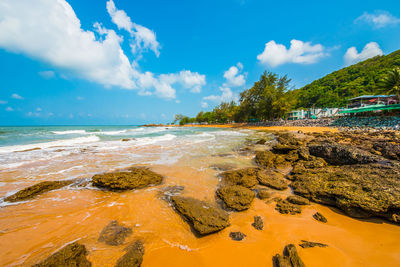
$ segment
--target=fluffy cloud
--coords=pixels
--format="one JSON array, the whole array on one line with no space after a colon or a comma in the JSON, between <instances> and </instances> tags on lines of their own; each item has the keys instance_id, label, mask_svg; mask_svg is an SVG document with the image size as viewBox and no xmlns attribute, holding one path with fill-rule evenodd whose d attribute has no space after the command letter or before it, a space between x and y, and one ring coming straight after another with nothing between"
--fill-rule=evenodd
<instances>
[{"instance_id":1,"label":"fluffy cloud","mask_svg":"<svg viewBox=\"0 0 400 267\"><path fill-rule=\"evenodd\" d=\"M20 100L22 100L25 99L21 96L15 93L11 95L11 99L12 98Z\"/></svg>"},{"instance_id":2,"label":"fluffy cloud","mask_svg":"<svg viewBox=\"0 0 400 267\"><path fill-rule=\"evenodd\" d=\"M224 75L223 75L227 82L225 83L224 84L225 87L230 87L228 86L234 87L243 86L245 83L245 76L242 74L238 74L243 70L243 66L242 63L239 62L236 66L231 66L228 70L224 72Z\"/></svg>"},{"instance_id":3,"label":"fluffy cloud","mask_svg":"<svg viewBox=\"0 0 400 267\"><path fill-rule=\"evenodd\" d=\"M160 52L159 53L160 46L153 31L141 25L132 22L130 18L124 10L117 9L113 0L109 0L106 5L107 10L113 21L119 29L123 29L129 32L134 39L134 40L131 44L131 48L133 53L140 53L146 49L151 49L155 53L157 57L159 56Z\"/></svg>"},{"instance_id":4,"label":"fluffy cloud","mask_svg":"<svg viewBox=\"0 0 400 267\"><path fill-rule=\"evenodd\" d=\"M298 40L292 39L290 47L288 50L283 44L278 44L273 40L267 43L263 52L256 57L261 63L269 66L274 67L287 63L310 64L315 63L324 56L329 55L325 52L325 48L320 44L312 45L311 42L305 42Z\"/></svg>"},{"instance_id":5,"label":"fluffy cloud","mask_svg":"<svg viewBox=\"0 0 400 267\"><path fill-rule=\"evenodd\" d=\"M346 65L351 65L375 56L379 55L383 55L383 53L379 46L376 42L371 42L367 44L366 44L362 51L359 54L355 46L348 49L344 56L344 60Z\"/></svg>"},{"instance_id":6,"label":"fluffy cloud","mask_svg":"<svg viewBox=\"0 0 400 267\"><path fill-rule=\"evenodd\" d=\"M237 101L238 99L238 98L237 94L234 94L230 88L226 87L221 87L218 89L222 92L221 95L212 95L204 97L203 96L203 100L208 101L214 102L215 103L226 102L233 101L231 100Z\"/></svg>"},{"instance_id":7,"label":"fluffy cloud","mask_svg":"<svg viewBox=\"0 0 400 267\"><path fill-rule=\"evenodd\" d=\"M45 79L50 79L55 77L55 72L53 71L42 71L38 72L39 75Z\"/></svg>"},{"instance_id":8,"label":"fluffy cloud","mask_svg":"<svg viewBox=\"0 0 400 267\"><path fill-rule=\"evenodd\" d=\"M386 11L377 11L373 13L371 13L365 12L359 17L355 20L355 23L366 23L373 26L373 27L378 29L381 28L392 25L396 25L400 23L400 19L394 16L388 12Z\"/></svg>"}]
</instances>

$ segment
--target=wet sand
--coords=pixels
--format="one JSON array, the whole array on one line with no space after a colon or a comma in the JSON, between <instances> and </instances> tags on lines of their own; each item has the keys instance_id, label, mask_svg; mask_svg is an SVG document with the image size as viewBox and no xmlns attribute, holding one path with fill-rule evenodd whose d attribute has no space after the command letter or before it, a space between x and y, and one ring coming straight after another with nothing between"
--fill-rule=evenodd
<instances>
[{"instance_id":1,"label":"wet sand","mask_svg":"<svg viewBox=\"0 0 400 267\"><path fill-rule=\"evenodd\" d=\"M297 248L300 256L307 266L396 266L400 261L400 248L397 243L400 238L400 227L381 220L362 221L348 217L331 208L315 204L305 207L300 215L283 215L274 210L275 204L256 199L248 211L230 213L231 226L218 233L200 238L195 237L188 226L166 201L160 199L159 189L173 185L180 185L185 187L182 194L215 203L215 189L218 183L217 171L207 168L213 163L236 162L239 167L252 166L252 156L242 156L232 153L233 157L218 157L209 155L195 156L187 156L172 165L152 165L151 169L165 176L163 184L155 187L120 193L97 190L92 188L70 189L63 189L47 193L25 203L0 208L0 266L29 266L44 259L67 243L77 240L86 246L89 252L88 259L96 266L113 266L124 253L123 249L133 240L140 239L144 241L145 253L142 266L272 266L272 256L283 251L284 246L290 243L299 244L301 239L328 244L327 248ZM112 219L133 228L133 234L127 238L124 245L114 247L98 242L99 233ZM264 222L264 230L260 231L252 228L253 216L261 216ZM230 231L240 231L248 235L243 241L232 241L229 236ZM328 223L322 224L311 217L318 210L328 219ZM288 190L283 192L276 192L277 197L292 194ZM80 160L74 164L83 164ZM161 149L156 147L147 149Z\"/></svg>"}]
</instances>

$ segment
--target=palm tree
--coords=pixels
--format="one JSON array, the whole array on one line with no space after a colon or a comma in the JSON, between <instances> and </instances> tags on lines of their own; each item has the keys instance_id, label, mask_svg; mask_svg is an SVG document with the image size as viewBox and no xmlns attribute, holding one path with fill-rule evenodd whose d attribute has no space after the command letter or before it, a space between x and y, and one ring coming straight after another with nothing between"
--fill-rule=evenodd
<instances>
[{"instance_id":1,"label":"palm tree","mask_svg":"<svg viewBox=\"0 0 400 267\"><path fill-rule=\"evenodd\" d=\"M400 69L398 66L388 73L386 77L382 79L381 85L383 90L385 90L387 94L392 94L397 95L398 101L400 101Z\"/></svg>"}]
</instances>

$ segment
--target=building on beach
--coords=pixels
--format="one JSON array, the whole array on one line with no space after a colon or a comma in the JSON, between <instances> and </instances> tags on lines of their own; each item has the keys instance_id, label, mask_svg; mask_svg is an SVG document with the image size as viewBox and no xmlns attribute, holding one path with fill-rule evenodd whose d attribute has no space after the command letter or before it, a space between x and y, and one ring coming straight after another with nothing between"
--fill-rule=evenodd
<instances>
[{"instance_id":1,"label":"building on beach","mask_svg":"<svg viewBox=\"0 0 400 267\"><path fill-rule=\"evenodd\" d=\"M313 119L328 118L338 116L341 109L342 108L312 108L308 109L304 109L294 110L288 113L288 120L296 120L309 119Z\"/></svg>"},{"instance_id":2,"label":"building on beach","mask_svg":"<svg viewBox=\"0 0 400 267\"><path fill-rule=\"evenodd\" d=\"M400 114L400 105L399 100L396 95L364 95L350 99L347 108L340 111L339 113L345 115L357 115L366 116L387 115Z\"/></svg>"}]
</instances>

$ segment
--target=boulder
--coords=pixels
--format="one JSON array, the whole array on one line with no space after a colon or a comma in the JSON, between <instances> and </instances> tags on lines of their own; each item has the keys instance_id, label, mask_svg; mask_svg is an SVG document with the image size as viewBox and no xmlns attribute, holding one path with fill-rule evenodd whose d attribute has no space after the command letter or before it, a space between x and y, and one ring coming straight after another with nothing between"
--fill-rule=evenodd
<instances>
[{"instance_id":1,"label":"boulder","mask_svg":"<svg viewBox=\"0 0 400 267\"><path fill-rule=\"evenodd\" d=\"M276 154L288 154L290 152L298 149L298 146L294 145L290 145L286 144L287 145L280 144L276 144L276 145L272 147L272 152Z\"/></svg>"},{"instance_id":2,"label":"boulder","mask_svg":"<svg viewBox=\"0 0 400 267\"><path fill-rule=\"evenodd\" d=\"M291 244L288 245L284 247L283 255L276 254L273 258L273 266L278 267L305 267L305 265L299 256L296 249L295 245Z\"/></svg>"},{"instance_id":3,"label":"boulder","mask_svg":"<svg viewBox=\"0 0 400 267\"><path fill-rule=\"evenodd\" d=\"M327 219L322 214L318 212L316 212L313 216L314 219L323 223L327 223Z\"/></svg>"},{"instance_id":4,"label":"boulder","mask_svg":"<svg viewBox=\"0 0 400 267\"><path fill-rule=\"evenodd\" d=\"M252 225L256 230L263 230L263 221L261 217L262 216L254 216L254 223L253 221Z\"/></svg>"},{"instance_id":5,"label":"boulder","mask_svg":"<svg viewBox=\"0 0 400 267\"><path fill-rule=\"evenodd\" d=\"M92 182L94 186L111 190L128 190L141 188L146 187L152 185L157 185L162 183L163 176L145 168L130 168L128 171L118 172L100 174L92 176Z\"/></svg>"},{"instance_id":6,"label":"boulder","mask_svg":"<svg viewBox=\"0 0 400 267\"><path fill-rule=\"evenodd\" d=\"M231 186L229 185L227 186L223 186L217 189L217 196L222 200L223 200L227 207L231 208L237 211L241 211L245 210L249 208L255 196L255 193L251 190L247 188L242 186L235 185Z\"/></svg>"},{"instance_id":7,"label":"boulder","mask_svg":"<svg viewBox=\"0 0 400 267\"><path fill-rule=\"evenodd\" d=\"M258 182L257 177L260 170L259 168L245 168L243 169L223 172L221 175L223 183L229 185L238 185L243 186L249 188L253 188Z\"/></svg>"},{"instance_id":8,"label":"boulder","mask_svg":"<svg viewBox=\"0 0 400 267\"><path fill-rule=\"evenodd\" d=\"M288 214L293 215L301 213L301 207L300 205L292 204L285 200L278 200L276 203L276 205L275 210L279 211L282 214Z\"/></svg>"},{"instance_id":9,"label":"boulder","mask_svg":"<svg viewBox=\"0 0 400 267\"><path fill-rule=\"evenodd\" d=\"M288 196L286 200L291 203L293 204L302 205L309 205L310 203L311 202L307 199L303 197L295 195L291 196Z\"/></svg>"},{"instance_id":10,"label":"boulder","mask_svg":"<svg viewBox=\"0 0 400 267\"><path fill-rule=\"evenodd\" d=\"M203 201L187 197L177 196L173 196L170 198L175 209L178 212L184 217L198 234L204 235L216 232L221 230L229 226L229 217L228 213L221 209L215 206L209 204Z\"/></svg>"},{"instance_id":11,"label":"boulder","mask_svg":"<svg viewBox=\"0 0 400 267\"><path fill-rule=\"evenodd\" d=\"M71 180L67 180L65 181L45 181L26 188L22 190L21 190L14 194L5 198L4 201L13 202L23 201L29 199L30 199L36 196L50 191L58 189L71 184L75 181Z\"/></svg>"},{"instance_id":12,"label":"boulder","mask_svg":"<svg viewBox=\"0 0 400 267\"><path fill-rule=\"evenodd\" d=\"M230 232L229 236L230 236L232 240L236 241L240 241L242 240L247 236L241 232Z\"/></svg>"},{"instance_id":13,"label":"boulder","mask_svg":"<svg viewBox=\"0 0 400 267\"><path fill-rule=\"evenodd\" d=\"M126 248L125 249L126 253L117 261L116 266L117 267L140 267L143 260L144 251L144 247L142 242L138 240L133 243Z\"/></svg>"},{"instance_id":14,"label":"boulder","mask_svg":"<svg viewBox=\"0 0 400 267\"><path fill-rule=\"evenodd\" d=\"M301 240L302 243L298 245L301 247L304 248L323 247L322 248L329 246L326 244L315 242L308 241L304 240Z\"/></svg>"},{"instance_id":15,"label":"boulder","mask_svg":"<svg viewBox=\"0 0 400 267\"><path fill-rule=\"evenodd\" d=\"M238 166L236 164L226 163L216 163L218 164L214 164L210 165L210 169L211 168L218 171L229 171L234 169Z\"/></svg>"},{"instance_id":16,"label":"boulder","mask_svg":"<svg viewBox=\"0 0 400 267\"><path fill-rule=\"evenodd\" d=\"M376 149L374 150L379 151L382 156L388 159L400 161L400 144L394 144L387 142L381 142L373 144L373 149Z\"/></svg>"},{"instance_id":17,"label":"boulder","mask_svg":"<svg viewBox=\"0 0 400 267\"><path fill-rule=\"evenodd\" d=\"M103 229L100 234L98 241L103 242L107 244L112 246L116 246L120 245L124 243L126 237L130 235L132 233L132 229L124 226L120 225L117 221L113 220L105 227Z\"/></svg>"},{"instance_id":18,"label":"boulder","mask_svg":"<svg viewBox=\"0 0 400 267\"><path fill-rule=\"evenodd\" d=\"M75 243L70 244L53 254L41 263L33 265L35 267L44 267L65 266L69 266L90 267L92 263L87 260L86 256L88 253L85 246L76 242Z\"/></svg>"},{"instance_id":19,"label":"boulder","mask_svg":"<svg viewBox=\"0 0 400 267\"><path fill-rule=\"evenodd\" d=\"M260 166L266 168L285 168L289 166L291 166L291 160L293 160L289 157L294 155L295 154L291 154L290 156L280 154L276 154L270 151L256 151L255 162ZM288 160L285 159L288 158Z\"/></svg>"},{"instance_id":20,"label":"boulder","mask_svg":"<svg viewBox=\"0 0 400 267\"><path fill-rule=\"evenodd\" d=\"M265 189L259 189L257 193L257 197L262 200L264 200L271 197L272 196L271 192Z\"/></svg>"},{"instance_id":21,"label":"boulder","mask_svg":"<svg viewBox=\"0 0 400 267\"><path fill-rule=\"evenodd\" d=\"M277 190L284 190L288 188L288 186L284 178L283 174L277 171L273 170L262 170L264 171L259 171L257 178L259 183L262 185L264 185Z\"/></svg>"}]
</instances>

